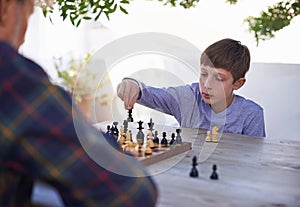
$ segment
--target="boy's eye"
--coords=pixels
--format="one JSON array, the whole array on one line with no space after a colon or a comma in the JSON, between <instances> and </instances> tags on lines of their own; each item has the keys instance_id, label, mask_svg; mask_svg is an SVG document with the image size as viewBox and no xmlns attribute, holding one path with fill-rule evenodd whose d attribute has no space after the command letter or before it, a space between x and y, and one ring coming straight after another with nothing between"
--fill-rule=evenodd
<instances>
[{"instance_id":1,"label":"boy's eye","mask_svg":"<svg viewBox=\"0 0 300 207\"><path fill-rule=\"evenodd\" d=\"M216 76L216 79L219 81L223 81L223 80L220 76Z\"/></svg>"},{"instance_id":2,"label":"boy's eye","mask_svg":"<svg viewBox=\"0 0 300 207\"><path fill-rule=\"evenodd\" d=\"M201 75L203 77L207 77L209 75L206 73L201 72L200 76Z\"/></svg>"}]
</instances>

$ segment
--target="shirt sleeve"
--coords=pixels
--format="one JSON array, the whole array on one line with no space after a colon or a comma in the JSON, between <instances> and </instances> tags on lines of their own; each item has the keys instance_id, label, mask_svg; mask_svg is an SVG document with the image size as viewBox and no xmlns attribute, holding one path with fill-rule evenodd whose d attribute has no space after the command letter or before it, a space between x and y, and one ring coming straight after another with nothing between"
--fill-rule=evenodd
<instances>
[{"instance_id":1,"label":"shirt sleeve","mask_svg":"<svg viewBox=\"0 0 300 207\"><path fill-rule=\"evenodd\" d=\"M242 134L246 134L250 136L264 137L266 136L265 129L264 116L263 109L259 107L259 109L250 111L249 114L250 114L248 118L244 121L246 122L244 126Z\"/></svg>"},{"instance_id":2,"label":"shirt sleeve","mask_svg":"<svg viewBox=\"0 0 300 207\"><path fill-rule=\"evenodd\" d=\"M136 102L145 106L173 116L180 122L181 118L180 109L180 101L178 92L175 87L161 88L159 88L148 86L141 82L139 82L140 90L141 88L141 93L140 98Z\"/></svg>"},{"instance_id":3,"label":"shirt sleeve","mask_svg":"<svg viewBox=\"0 0 300 207\"><path fill-rule=\"evenodd\" d=\"M0 115L1 139L0 162L1 170L9 169L19 173L33 180L40 179L55 187L60 194L66 206L141 206L154 206L157 198L157 190L155 184L136 158L123 154L113 138L97 130L88 123L77 108L72 106L72 101L69 95L59 87L52 84L39 66L19 55L6 51L0 58L0 82L2 90L0 94L1 100Z\"/></svg>"}]
</instances>

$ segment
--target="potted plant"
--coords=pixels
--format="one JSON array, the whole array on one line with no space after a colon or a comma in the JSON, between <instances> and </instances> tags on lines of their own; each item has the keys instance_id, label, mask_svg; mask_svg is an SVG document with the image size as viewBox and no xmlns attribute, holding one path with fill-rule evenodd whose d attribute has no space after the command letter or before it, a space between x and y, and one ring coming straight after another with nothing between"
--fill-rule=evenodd
<instances>
[{"instance_id":1,"label":"potted plant","mask_svg":"<svg viewBox=\"0 0 300 207\"><path fill-rule=\"evenodd\" d=\"M107 74L104 78L99 84L97 78L97 74L89 70L89 64L91 60L92 56L91 52L82 57L77 59L72 55L67 55L63 57L59 57L54 59L54 65L57 72L58 78L56 83L61 86L72 95L74 103L80 108L88 120L93 122L98 121L103 121L104 118L102 113L102 118L93 117L93 120L91 120L91 115L92 107L99 105L103 108L105 107L109 107L110 99L107 90L109 88L110 84L109 76ZM91 104L94 103L94 106Z\"/></svg>"}]
</instances>

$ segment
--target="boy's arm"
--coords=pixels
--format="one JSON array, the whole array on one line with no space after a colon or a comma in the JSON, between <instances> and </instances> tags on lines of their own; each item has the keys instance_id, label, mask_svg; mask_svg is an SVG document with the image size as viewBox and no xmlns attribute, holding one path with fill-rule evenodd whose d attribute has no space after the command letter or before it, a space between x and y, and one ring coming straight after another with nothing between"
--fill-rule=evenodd
<instances>
[{"instance_id":1,"label":"boy's arm","mask_svg":"<svg viewBox=\"0 0 300 207\"><path fill-rule=\"evenodd\" d=\"M179 87L159 88L148 86L141 82L139 82L140 90L141 91L139 99L136 102L145 106L162 112L167 114L172 115L178 120L182 119L181 118L181 110L180 106L182 105L181 100L180 94L184 94L183 92L181 93Z\"/></svg>"}]
</instances>

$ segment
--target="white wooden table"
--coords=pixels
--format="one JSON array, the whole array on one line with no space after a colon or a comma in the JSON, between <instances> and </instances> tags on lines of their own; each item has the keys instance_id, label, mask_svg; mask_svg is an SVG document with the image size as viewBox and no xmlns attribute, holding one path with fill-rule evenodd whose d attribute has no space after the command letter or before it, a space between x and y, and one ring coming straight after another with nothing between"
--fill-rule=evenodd
<instances>
[{"instance_id":1,"label":"white wooden table","mask_svg":"<svg viewBox=\"0 0 300 207\"><path fill-rule=\"evenodd\" d=\"M281 140L269 138L260 138L223 133L219 143L215 144L205 142L206 131L192 129L182 129L182 140L192 142L192 150L149 166L147 168L157 185L159 192L158 207L182 207L211 206L215 207L240 206L278 207L293 206L300 206L300 141L290 140ZM189 174L192 167L192 159L194 155L198 158L198 163L197 168L199 172L199 178L191 178ZM159 132L165 131L169 134L175 131L175 128L163 126L155 126ZM212 167L213 163L217 165L218 180L211 180ZM107 123L103 123L94 125L98 128L105 130Z\"/></svg>"},{"instance_id":2,"label":"white wooden table","mask_svg":"<svg viewBox=\"0 0 300 207\"><path fill-rule=\"evenodd\" d=\"M216 207L239 206L300 206L300 141L278 140L272 140L272 138L259 138L229 134L223 134L221 139L214 150L204 142L206 136L204 131L187 129L182 132L182 138L193 139L193 149L187 154L173 167L166 171L153 176L159 188L159 198L157 206L161 207L188 206L212 206ZM199 178L191 178L189 174L192 167L192 156L203 158L197 167L199 174ZM218 180L211 180L212 167L213 163L217 165ZM149 170L156 171L164 166L167 160L149 167ZM203 154L203 150L209 153ZM207 157L204 161L203 157Z\"/></svg>"}]
</instances>

